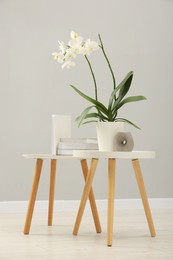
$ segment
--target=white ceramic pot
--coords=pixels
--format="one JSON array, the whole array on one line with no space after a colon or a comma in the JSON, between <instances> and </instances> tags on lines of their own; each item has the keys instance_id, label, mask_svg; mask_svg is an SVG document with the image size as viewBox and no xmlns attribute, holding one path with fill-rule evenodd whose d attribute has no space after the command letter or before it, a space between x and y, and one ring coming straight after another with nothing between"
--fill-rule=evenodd
<instances>
[{"instance_id":1,"label":"white ceramic pot","mask_svg":"<svg viewBox=\"0 0 173 260\"><path fill-rule=\"evenodd\" d=\"M124 132L124 122L98 122L96 125L96 129L97 133L98 143L99 151L113 151L115 150L114 143L114 139L117 133L120 132Z\"/></svg>"}]
</instances>

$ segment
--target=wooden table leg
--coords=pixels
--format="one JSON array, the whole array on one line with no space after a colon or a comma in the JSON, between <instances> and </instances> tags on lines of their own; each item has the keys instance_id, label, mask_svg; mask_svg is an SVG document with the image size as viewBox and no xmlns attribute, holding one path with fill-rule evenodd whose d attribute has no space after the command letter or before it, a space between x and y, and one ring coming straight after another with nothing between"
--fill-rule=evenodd
<instances>
[{"instance_id":1,"label":"wooden table leg","mask_svg":"<svg viewBox=\"0 0 173 260\"><path fill-rule=\"evenodd\" d=\"M112 246L113 229L114 215L114 202L115 184L115 172L116 160L114 159L109 159L108 162L108 203L107 220L107 244L108 246Z\"/></svg>"},{"instance_id":2,"label":"wooden table leg","mask_svg":"<svg viewBox=\"0 0 173 260\"><path fill-rule=\"evenodd\" d=\"M87 200L87 199L89 195L92 184L92 183L94 176L95 171L98 163L98 159L92 159L91 163L91 167L88 173L86 182L83 193L80 204L76 220L75 225L73 230L73 234L76 235L77 235L81 221L85 207Z\"/></svg>"},{"instance_id":3,"label":"wooden table leg","mask_svg":"<svg viewBox=\"0 0 173 260\"><path fill-rule=\"evenodd\" d=\"M91 187L89 195L89 199L91 208L94 221L96 230L97 233L101 233L101 227L98 213L94 194L92 187ZM85 183L87 178L88 172L88 168L86 159L82 159L84 160L81 160L81 163L83 174L85 181Z\"/></svg>"},{"instance_id":4,"label":"wooden table leg","mask_svg":"<svg viewBox=\"0 0 173 260\"><path fill-rule=\"evenodd\" d=\"M50 182L49 197L49 201L48 218L48 226L52 226L53 214L54 201L55 185L56 169L56 159L51 159L50 176Z\"/></svg>"},{"instance_id":5,"label":"wooden table leg","mask_svg":"<svg viewBox=\"0 0 173 260\"><path fill-rule=\"evenodd\" d=\"M133 159L132 162L133 166L137 181L138 185L142 200L145 212L149 227L152 238L156 236L156 234L153 222L152 217L148 200L147 196L143 179L142 172L140 167L139 160L137 159Z\"/></svg>"},{"instance_id":6,"label":"wooden table leg","mask_svg":"<svg viewBox=\"0 0 173 260\"><path fill-rule=\"evenodd\" d=\"M35 202L36 197L39 183L40 177L43 161L42 159L37 159L36 164L34 177L33 181L32 188L30 196L28 208L25 224L24 230L24 234L29 234L32 218Z\"/></svg>"}]
</instances>

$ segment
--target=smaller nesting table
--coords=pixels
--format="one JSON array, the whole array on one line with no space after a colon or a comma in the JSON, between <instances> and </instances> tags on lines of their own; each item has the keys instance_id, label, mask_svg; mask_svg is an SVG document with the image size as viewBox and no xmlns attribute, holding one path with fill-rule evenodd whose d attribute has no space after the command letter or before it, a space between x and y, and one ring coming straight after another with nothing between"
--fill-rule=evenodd
<instances>
[{"instance_id":1,"label":"smaller nesting table","mask_svg":"<svg viewBox=\"0 0 173 260\"><path fill-rule=\"evenodd\" d=\"M49 160L50 162L50 179L48 209L48 226L52 226L53 218L54 197L56 172L57 161L63 160L65 161L70 160L74 160L79 159L73 156L72 156L45 154L25 154L22 156L28 159L34 159L36 160L34 176L33 175L33 180L28 207L25 223L24 230L24 234L27 235L29 234L31 225L32 219L35 203L36 198L41 174L43 162L45 160ZM90 186L89 199L92 213L96 231L97 233L101 233L101 227L98 213L93 189ZM88 167L86 159L82 159L80 160L83 176L85 181L86 181L88 172Z\"/></svg>"},{"instance_id":2,"label":"smaller nesting table","mask_svg":"<svg viewBox=\"0 0 173 260\"><path fill-rule=\"evenodd\" d=\"M143 151L121 152L110 152L92 151L84 150L82 151L74 151L74 157L79 158L91 159L91 163L86 182L84 188L79 208L74 228L73 234L77 236L80 225L83 214L86 204L87 199L89 195L93 180L97 165L99 159L103 159L103 158L108 160L108 198L107 221L107 245L112 246L113 229L114 213L114 202L115 180L115 175L116 159L131 159L136 178L140 193L144 208L150 231L151 236L155 238L156 234L153 222L149 204L144 183L141 169L139 159L148 159L155 158L155 152L151 151Z\"/></svg>"}]
</instances>

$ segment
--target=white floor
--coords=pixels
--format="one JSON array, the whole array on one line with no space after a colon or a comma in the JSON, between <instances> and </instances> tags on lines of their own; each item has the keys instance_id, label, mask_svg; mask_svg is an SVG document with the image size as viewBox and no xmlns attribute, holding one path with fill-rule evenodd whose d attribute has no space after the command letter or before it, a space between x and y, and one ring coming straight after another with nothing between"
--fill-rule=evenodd
<instances>
[{"instance_id":1,"label":"white floor","mask_svg":"<svg viewBox=\"0 0 173 260\"><path fill-rule=\"evenodd\" d=\"M47 226L47 220L45 214L36 213L33 218L33 222L31 228L30 235L23 235L23 227L25 218L25 214L0 214L0 260L12 259L23 260L51 260L55 259L62 260L78 259L83 260L91 259L118 260L124 259L141 260L173 260L173 209L156 209L152 210L153 217L157 235L157 237L151 239L143 210L116 210L115 215L114 228L113 247L106 247L106 211L100 212L100 218L103 230L101 234L96 234L92 218L90 212L85 212L81 225L78 236L72 236L72 230L76 215L74 212L54 212L54 224L51 228Z\"/></svg>"}]
</instances>

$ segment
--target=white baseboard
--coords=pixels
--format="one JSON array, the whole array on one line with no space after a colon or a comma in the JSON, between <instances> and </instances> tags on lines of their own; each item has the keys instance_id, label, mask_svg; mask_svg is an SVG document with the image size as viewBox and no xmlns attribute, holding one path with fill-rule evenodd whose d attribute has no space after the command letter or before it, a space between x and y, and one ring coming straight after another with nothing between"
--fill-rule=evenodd
<instances>
[{"instance_id":1,"label":"white baseboard","mask_svg":"<svg viewBox=\"0 0 173 260\"><path fill-rule=\"evenodd\" d=\"M28 204L28 201L9 201L5 202L0 202L0 213L26 213ZM115 209L139 209L144 208L142 204L141 199L116 199L115 202ZM77 211L79 206L80 201L78 200L56 200L54 203L54 210L57 211ZM159 209L173 208L173 198L151 198L150 200L149 198L150 207L154 209L155 208ZM48 201L36 201L35 207L35 211L38 212L47 212L48 208ZM107 200L96 200L98 210L107 210ZM89 203L87 202L86 210L89 210Z\"/></svg>"}]
</instances>

